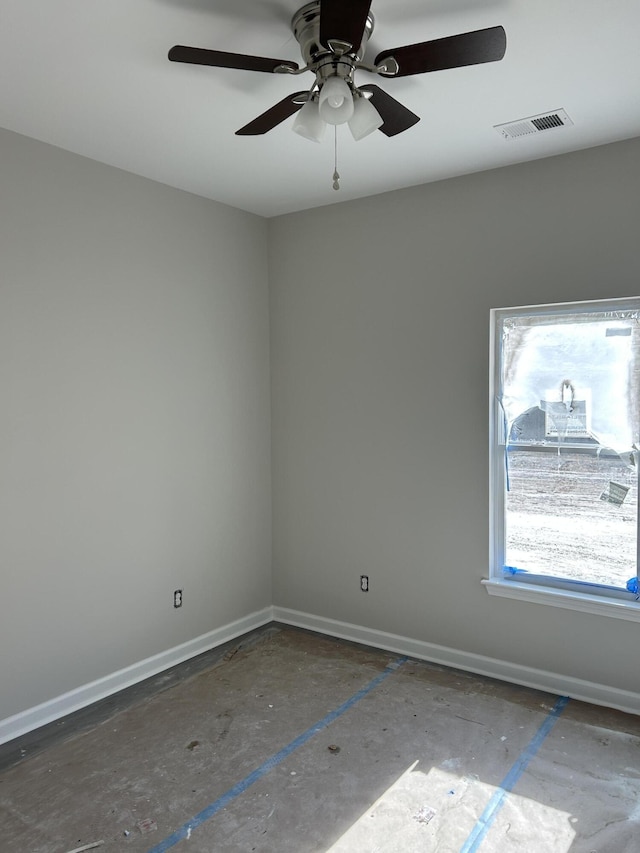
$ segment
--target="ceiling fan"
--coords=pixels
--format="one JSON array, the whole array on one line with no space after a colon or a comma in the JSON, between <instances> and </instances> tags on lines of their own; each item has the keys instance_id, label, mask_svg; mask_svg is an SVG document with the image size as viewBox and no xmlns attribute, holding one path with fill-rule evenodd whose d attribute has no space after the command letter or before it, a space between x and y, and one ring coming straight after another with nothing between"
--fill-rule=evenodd
<instances>
[{"instance_id":1,"label":"ceiling fan","mask_svg":"<svg viewBox=\"0 0 640 853\"><path fill-rule=\"evenodd\" d=\"M299 111L292 130L311 140L321 142L327 124L337 125L347 123L355 139L360 139L377 129L390 138L406 130L420 121L419 117L375 84L355 85L355 70L362 70L388 78L406 76L502 60L506 49L506 35L503 27L497 26L382 51L370 64L364 61L365 50L374 28L374 18L370 10L372 0L313 0L300 8L293 16L291 26L306 65L301 68L297 62L179 45L172 47L168 55L170 61L271 73L298 75L310 70L316 77L311 89L291 94L236 132L240 136L264 134Z\"/></svg>"}]
</instances>

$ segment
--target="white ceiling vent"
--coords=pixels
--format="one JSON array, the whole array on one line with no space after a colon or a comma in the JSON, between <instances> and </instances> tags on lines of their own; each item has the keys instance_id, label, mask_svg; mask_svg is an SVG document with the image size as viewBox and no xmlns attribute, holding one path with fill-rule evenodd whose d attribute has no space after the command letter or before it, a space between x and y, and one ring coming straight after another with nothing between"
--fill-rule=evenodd
<instances>
[{"instance_id":1,"label":"white ceiling vent","mask_svg":"<svg viewBox=\"0 0 640 853\"><path fill-rule=\"evenodd\" d=\"M539 133L545 131L556 128L573 125L573 122L564 109L559 109L550 112L527 118L495 126L495 129L506 139L512 139Z\"/></svg>"}]
</instances>

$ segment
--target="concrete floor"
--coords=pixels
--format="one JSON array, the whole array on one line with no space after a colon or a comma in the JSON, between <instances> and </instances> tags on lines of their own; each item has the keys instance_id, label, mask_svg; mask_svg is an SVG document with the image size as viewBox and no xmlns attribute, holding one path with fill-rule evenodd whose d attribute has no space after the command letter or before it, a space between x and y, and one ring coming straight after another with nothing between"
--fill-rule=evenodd
<instances>
[{"instance_id":1,"label":"concrete floor","mask_svg":"<svg viewBox=\"0 0 640 853\"><path fill-rule=\"evenodd\" d=\"M523 851L532 853L636 853L640 850L640 718L285 627L274 625L245 639L182 671L184 676L152 680L146 693L138 691L80 717L77 725L59 724L46 734L4 746L0 758L0 849L5 853L64 853L79 849L157 853L162 851L292 853L457 853Z\"/></svg>"}]
</instances>

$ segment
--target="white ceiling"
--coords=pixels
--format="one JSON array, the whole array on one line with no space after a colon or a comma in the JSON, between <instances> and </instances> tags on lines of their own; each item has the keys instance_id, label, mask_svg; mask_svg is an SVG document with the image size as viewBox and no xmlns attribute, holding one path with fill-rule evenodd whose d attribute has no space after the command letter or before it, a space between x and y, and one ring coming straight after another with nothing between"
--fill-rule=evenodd
<instances>
[{"instance_id":1,"label":"white ceiling","mask_svg":"<svg viewBox=\"0 0 640 853\"><path fill-rule=\"evenodd\" d=\"M392 139L378 132L355 143L346 127L338 127L338 168L342 178L340 192L332 190L334 150L333 133L318 145L291 132L292 117L264 136L237 137L235 131L290 93L312 86L313 75L289 76L172 63L166 58L169 47L179 44L302 61L289 21L303 0L0 0L0 126L155 180L268 217L454 176L640 136L640 2L631 0L372 0L375 27L366 59L385 49L498 25L507 31L506 57L500 62L392 80L357 71L357 83L375 82L421 117L419 124ZM494 125L564 108L575 125L505 141Z\"/></svg>"}]
</instances>

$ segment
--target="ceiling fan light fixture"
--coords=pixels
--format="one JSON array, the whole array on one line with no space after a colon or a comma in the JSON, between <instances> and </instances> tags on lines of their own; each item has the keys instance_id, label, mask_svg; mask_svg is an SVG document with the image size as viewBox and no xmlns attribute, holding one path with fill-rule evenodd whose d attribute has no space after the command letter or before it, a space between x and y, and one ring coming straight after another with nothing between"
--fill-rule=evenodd
<instances>
[{"instance_id":1,"label":"ceiling fan light fixture","mask_svg":"<svg viewBox=\"0 0 640 853\"><path fill-rule=\"evenodd\" d=\"M294 129L311 140L319 141L325 128L318 120L334 125L350 123L356 109L366 120L359 115L354 119L351 129L355 139L361 139L377 127L388 138L412 128L420 118L376 85L368 84L359 89L354 84L355 72L362 70L385 77L402 77L483 64L503 59L506 49L506 33L501 25L384 50L371 61L365 61L367 46L374 29L374 17L369 10L373 0L309 0L292 16L291 27L304 61L304 68L294 61L218 50L176 45L169 50L169 61L256 72L300 74L307 71L316 76L311 92L298 92L284 98L235 133L240 136L257 136L268 132L295 113L301 113ZM363 95L372 98L371 107L359 103ZM383 120L373 127L375 111ZM315 103L301 109L309 96Z\"/></svg>"},{"instance_id":2,"label":"ceiling fan light fixture","mask_svg":"<svg viewBox=\"0 0 640 853\"><path fill-rule=\"evenodd\" d=\"M332 76L325 80L320 91L319 100L319 110L320 116L325 122L335 125L346 123L351 119L354 111L354 102L350 87L343 78Z\"/></svg>"},{"instance_id":3,"label":"ceiling fan light fixture","mask_svg":"<svg viewBox=\"0 0 640 853\"><path fill-rule=\"evenodd\" d=\"M314 99L309 99L302 107L299 111L292 127L292 130L301 136L311 141L317 142L321 142L324 136L326 129L326 122L321 118L318 102Z\"/></svg>"},{"instance_id":4,"label":"ceiling fan light fixture","mask_svg":"<svg viewBox=\"0 0 640 853\"><path fill-rule=\"evenodd\" d=\"M354 100L354 112L348 124L354 140L359 141L381 127L383 120L379 113L369 99L359 94Z\"/></svg>"}]
</instances>

